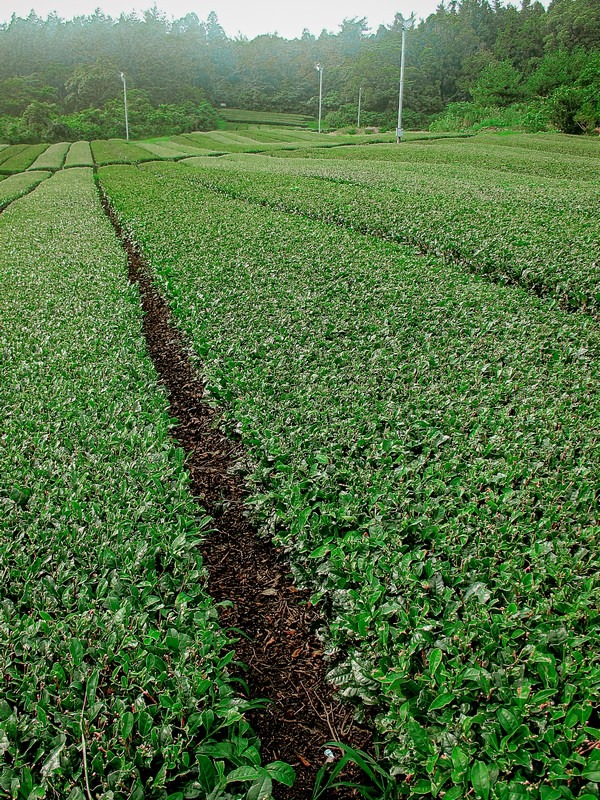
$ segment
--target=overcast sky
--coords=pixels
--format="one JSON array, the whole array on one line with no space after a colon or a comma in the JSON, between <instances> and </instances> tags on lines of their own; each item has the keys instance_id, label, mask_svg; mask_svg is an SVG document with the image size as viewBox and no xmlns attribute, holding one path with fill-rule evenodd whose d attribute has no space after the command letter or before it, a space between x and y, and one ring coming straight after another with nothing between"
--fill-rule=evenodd
<instances>
[{"instance_id":1,"label":"overcast sky","mask_svg":"<svg viewBox=\"0 0 600 800\"><path fill-rule=\"evenodd\" d=\"M323 28L335 32L344 18L367 17L370 27L376 29L380 23L389 24L393 21L395 13L400 12L407 18L413 10L419 18L434 12L440 0L300 0L281 0L269 2L262 0L174 0L162 2L157 1L156 5L170 17L177 18L194 11L203 21L213 9L227 34L232 37L240 32L251 38L262 33L278 33L286 38L294 38L300 36L304 27L317 36ZM13 12L20 16L27 16L32 8L41 18L54 11L64 18L93 13L98 6L108 15L116 17L122 12L138 11L151 7L154 0L61 0L2 0L0 10L0 21L9 21Z\"/></svg>"}]
</instances>

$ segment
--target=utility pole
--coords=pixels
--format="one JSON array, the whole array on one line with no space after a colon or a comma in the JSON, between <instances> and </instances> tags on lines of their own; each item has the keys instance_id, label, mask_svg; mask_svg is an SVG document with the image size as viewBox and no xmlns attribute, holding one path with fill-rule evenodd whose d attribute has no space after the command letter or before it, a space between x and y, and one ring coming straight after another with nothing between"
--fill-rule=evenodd
<instances>
[{"instance_id":1,"label":"utility pole","mask_svg":"<svg viewBox=\"0 0 600 800\"><path fill-rule=\"evenodd\" d=\"M406 23L402 17L402 34L401 57L401 65L399 91L398 116L396 134L396 139L397 143L400 143L404 132L402 128L403 93L404 85L405 57L406 29Z\"/></svg>"},{"instance_id":2,"label":"utility pole","mask_svg":"<svg viewBox=\"0 0 600 800\"><path fill-rule=\"evenodd\" d=\"M318 129L319 135L321 132L322 105L322 90L323 72L323 68L321 64L317 64L316 68L319 72L319 101L318 124Z\"/></svg>"},{"instance_id":3,"label":"utility pole","mask_svg":"<svg viewBox=\"0 0 600 800\"><path fill-rule=\"evenodd\" d=\"M126 136L126 140L129 141L129 131L128 116L127 95L127 91L125 74L121 71L120 76L123 82L124 104L125 118Z\"/></svg>"},{"instance_id":4,"label":"utility pole","mask_svg":"<svg viewBox=\"0 0 600 800\"><path fill-rule=\"evenodd\" d=\"M357 128L360 129L361 106L362 96L362 87L359 88L358 107L358 111Z\"/></svg>"}]
</instances>

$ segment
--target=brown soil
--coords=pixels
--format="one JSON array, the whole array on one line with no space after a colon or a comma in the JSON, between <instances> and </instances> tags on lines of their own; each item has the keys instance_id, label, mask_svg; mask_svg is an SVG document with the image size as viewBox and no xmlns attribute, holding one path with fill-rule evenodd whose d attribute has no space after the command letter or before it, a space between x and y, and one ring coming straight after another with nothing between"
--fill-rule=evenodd
<instances>
[{"instance_id":1,"label":"brown soil","mask_svg":"<svg viewBox=\"0 0 600 800\"><path fill-rule=\"evenodd\" d=\"M245 513L243 480L232 468L244 455L241 444L226 437L219 428L221 414L206 402L203 383L191 365L183 336L172 323L168 306L152 285L151 278L139 254L124 235L105 198L102 203L128 255L130 281L139 284L144 312L144 332L151 358L168 393L172 415L179 421L173 433L185 450L193 494L212 517L214 530L203 544L203 559L209 574L209 593L216 602L228 600L232 604L219 610L221 624L243 632L236 645L236 657L248 667L239 675L248 684L250 699L269 698L272 702L263 710L252 711L248 717L262 744L263 764L277 759L292 764L298 777L292 789L276 784L275 793L278 800L309 800L317 770L326 762L322 746L331 739L370 750L372 732L354 723L352 708L336 700L331 686L325 680L326 666L321 656L321 644L314 632L320 620L306 593L295 587L283 552L255 532ZM353 789L341 788L324 795L322 800L348 800L358 796Z\"/></svg>"}]
</instances>

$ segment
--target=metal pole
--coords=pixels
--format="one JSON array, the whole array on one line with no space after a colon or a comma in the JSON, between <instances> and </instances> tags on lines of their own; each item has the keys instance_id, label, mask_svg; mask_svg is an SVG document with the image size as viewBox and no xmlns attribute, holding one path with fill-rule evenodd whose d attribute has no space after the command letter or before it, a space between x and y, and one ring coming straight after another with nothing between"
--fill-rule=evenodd
<instances>
[{"instance_id":1,"label":"metal pole","mask_svg":"<svg viewBox=\"0 0 600 800\"><path fill-rule=\"evenodd\" d=\"M358 111L357 128L360 129L361 106L362 94L362 87L360 87L359 90L358 107Z\"/></svg>"},{"instance_id":2,"label":"metal pole","mask_svg":"<svg viewBox=\"0 0 600 800\"><path fill-rule=\"evenodd\" d=\"M399 93L398 114L397 129L396 131L397 143L400 143L404 132L402 128L402 118L403 96L404 81L405 61L405 51L406 27L403 22L402 33L401 66L400 77Z\"/></svg>"},{"instance_id":3,"label":"metal pole","mask_svg":"<svg viewBox=\"0 0 600 800\"><path fill-rule=\"evenodd\" d=\"M120 73L123 84L124 100L125 119L126 135L126 140L129 141L129 130L128 117L127 96L126 79L124 73L122 72Z\"/></svg>"},{"instance_id":4,"label":"metal pole","mask_svg":"<svg viewBox=\"0 0 600 800\"><path fill-rule=\"evenodd\" d=\"M322 88L323 72L323 68L320 64L316 66L319 71L320 80L319 78L319 103L318 126L318 133L321 133L322 106Z\"/></svg>"}]
</instances>

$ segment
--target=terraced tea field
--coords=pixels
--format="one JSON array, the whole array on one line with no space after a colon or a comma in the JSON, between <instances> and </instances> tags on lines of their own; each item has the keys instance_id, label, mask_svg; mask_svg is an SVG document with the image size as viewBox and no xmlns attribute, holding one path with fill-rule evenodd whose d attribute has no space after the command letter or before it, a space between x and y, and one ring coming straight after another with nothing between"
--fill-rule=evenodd
<instances>
[{"instance_id":1,"label":"terraced tea field","mask_svg":"<svg viewBox=\"0 0 600 800\"><path fill-rule=\"evenodd\" d=\"M355 144L302 131L249 128L131 144L119 141L0 151L0 205L0 349L4 419L0 453L3 690L0 698L1 788L7 797L268 799L443 797L447 800L594 800L600 789L599 647L600 291L599 142L554 135L492 136ZM326 785L345 751L362 767L341 777L360 788ZM346 705L319 706L324 674ZM348 721L354 712L375 735L376 745ZM74 168L93 155L95 170ZM250 710L266 694L274 703Z\"/></svg>"},{"instance_id":2,"label":"terraced tea field","mask_svg":"<svg viewBox=\"0 0 600 800\"><path fill-rule=\"evenodd\" d=\"M495 159L488 159L488 142L415 142L392 161L381 160L389 151L388 146L328 149L327 158L309 159L302 150L293 158L234 155L219 159L193 158L186 162L199 168L194 171L198 183L226 195L335 224L393 242L407 243L505 283L521 285L543 296L556 298L564 307L597 309L600 304L598 289L600 158L591 150L584 156L557 159L546 153L541 161L534 150L508 149L501 171L494 168ZM519 168L507 174L506 165L517 161Z\"/></svg>"}]
</instances>

